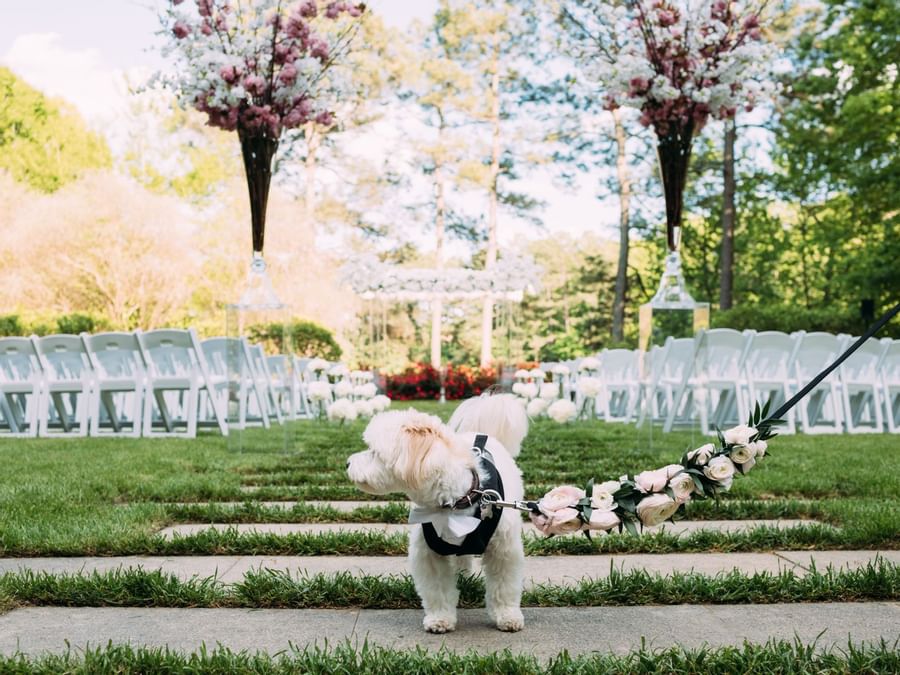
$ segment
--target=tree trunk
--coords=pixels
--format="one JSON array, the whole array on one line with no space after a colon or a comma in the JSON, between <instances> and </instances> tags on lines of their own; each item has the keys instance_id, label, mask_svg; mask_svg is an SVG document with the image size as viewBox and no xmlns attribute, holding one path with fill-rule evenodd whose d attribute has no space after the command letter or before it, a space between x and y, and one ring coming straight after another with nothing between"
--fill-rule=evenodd
<instances>
[{"instance_id":1,"label":"tree trunk","mask_svg":"<svg viewBox=\"0 0 900 675\"><path fill-rule=\"evenodd\" d=\"M616 164L620 207L619 238L619 251L614 296L611 338L613 342L622 342L624 338L625 309L627 294L629 247L629 226L631 187L631 179L627 163L626 146L626 134L619 110L612 110L617 148Z\"/></svg>"},{"instance_id":2,"label":"tree trunk","mask_svg":"<svg viewBox=\"0 0 900 675\"><path fill-rule=\"evenodd\" d=\"M305 124L305 133L307 145L307 152L305 162L305 172L304 219L307 227L312 228L314 225L315 203L315 187L316 155L321 140L321 136L316 128L315 122L310 121Z\"/></svg>"},{"instance_id":3,"label":"tree trunk","mask_svg":"<svg viewBox=\"0 0 900 675\"><path fill-rule=\"evenodd\" d=\"M488 237L485 264L485 271L491 271L496 264L498 245L497 239L498 183L500 168L500 106L499 37L495 36L492 60L492 75L490 88L491 98L490 120L492 131L491 159L489 181ZM480 362L482 367L488 367L492 361L493 306L495 301L489 294L484 301L482 319L482 336Z\"/></svg>"},{"instance_id":4,"label":"tree trunk","mask_svg":"<svg viewBox=\"0 0 900 675\"><path fill-rule=\"evenodd\" d=\"M436 219L435 223L436 243L436 269L441 270L444 266L445 205L445 181L443 171L443 158L440 157L441 149L439 148L435 166L434 177L436 192ZM431 364L436 369L441 369L441 346L442 300L438 295L432 298L431 337ZM442 115L439 130L439 136L442 140L444 126Z\"/></svg>"},{"instance_id":5,"label":"tree trunk","mask_svg":"<svg viewBox=\"0 0 900 675\"><path fill-rule=\"evenodd\" d=\"M735 209L735 163L734 150L736 135L735 120L725 121L725 131L723 161L723 201L721 223L722 229L720 294L719 306L721 310L730 309L733 305L734 244L734 238L736 214Z\"/></svg>"}]
</instances>

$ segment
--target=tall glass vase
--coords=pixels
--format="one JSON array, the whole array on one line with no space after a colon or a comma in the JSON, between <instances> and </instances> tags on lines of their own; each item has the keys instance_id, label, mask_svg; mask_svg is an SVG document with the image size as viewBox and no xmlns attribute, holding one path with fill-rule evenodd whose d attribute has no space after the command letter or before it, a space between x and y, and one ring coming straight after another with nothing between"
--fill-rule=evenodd
<instances>
[{"instance_id":1,"label":"tall glass vase","mask_svg":"<svg viewBox=\"0 0 900 675\"><path fill-rule=\"evenodd\" d=\"M656 292L649 302L641 306L639 313L639 334L640 368L642 381L649 384L657 377L663 348L668 338L678 339L691 337L709 325L709 303L695 301L687 289L683 274L680 254L683 201L692 143L693 122L679 127L672 126L667 134L659 136L657 149L666 207L666 254L663 272ZM694 429L694 419L689 406L673 415L658 393L648 393L649 398L640 402L641 410L639 422L649 423L649 444L652 448L652 430L655 423ZM645 392L653 392L653 387L644 387ZM686 364L693 370L695 363ZM648 439L641 439L645 445Z\"/></svg>"},{"instance_id":2,"label":"tall glass vase","mask_svg":"<svg viewBox=\"0 0 900 675\"><path fill-rule=\"evenodd\" d=\"M297 388L293 377L288 308L278 297L273 287L263 253L267 206L273 162L279 141L264 135L239 132L250 203L252 244L252 254L248 271L239 299L226 307L226 326L228 341L229 404L228 409L229 447L235 451L286 450L291 446L287 423L295 417Z\"/></svg>"}]
</instances>

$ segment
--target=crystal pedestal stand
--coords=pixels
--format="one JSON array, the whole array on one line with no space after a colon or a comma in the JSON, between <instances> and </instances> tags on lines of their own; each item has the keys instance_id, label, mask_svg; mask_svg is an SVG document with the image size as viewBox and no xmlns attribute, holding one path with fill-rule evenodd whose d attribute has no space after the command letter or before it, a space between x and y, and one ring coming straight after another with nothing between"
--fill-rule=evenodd
<instances>
[{"instance_id":1,"label":"crystal pedestal stand","mask_svg":"<svg viewBox=\"0 0 900 675\"><path fill-rule=\"evenodd\" d=\"M660 372L660 357L667 338L691 338L699 331L709 327L710 303L695 301L686 288L681 268L680 252L671 249L666 258L664 271L657 291L650 301L639 308L639 344L641 380L644 395L640 403L639 427L647 430L641 442L653 447L653 426L665 424L672 398L667 395L664 387L671 387L673 395L677 396L680 383L679 379L689 367L692 373L698 372L693 349L687 350L687 360L680 362L669 358L664 374ZM696 431L695 416L676 414L673 429L690 429L692 442ZM690 407L695 403L682 398L681 405ZM660 382L660 375L665 375L665 382Z\"/></svg>"},{"instance_id":2,"label":"crystal pedestal stand","mask_svg":"<svg viewBox=\"0 0 900 675\"><path fill-rule=\"evenodd\" d=\"M288 422L295 417L294 387L287 306L279 300L274 291L261 253L254 253L244 290L238 302L226 306L226 329L228 340L228 360L229 402L227 414L229 449L236 451L288 451L291 447ZM267 338L258 343L253 340L261 335Z\"/></svg>"}]
</instances>

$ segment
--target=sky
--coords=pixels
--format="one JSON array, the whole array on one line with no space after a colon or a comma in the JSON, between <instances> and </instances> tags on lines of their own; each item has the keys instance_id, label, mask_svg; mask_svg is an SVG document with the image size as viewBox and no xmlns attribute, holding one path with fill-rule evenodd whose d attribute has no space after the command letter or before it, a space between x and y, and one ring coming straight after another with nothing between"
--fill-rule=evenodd
<instances>
[{"instance_id":1,"label":"sky","mask_svg":"<svg viewBox=\"0 0 900 675\"><path fill-rule=\"evenodd\" d=\"M159 27L156 11L162 0L0 0L0 61L33 86L49 95L63 98L74 104L91 125L106 132L114 144L115 120L125 110L126 77L136 78L164 68L166 63L159 51L161 40L155 34ZM590 232L604 238L615 238L617 207L614 203L600 203L594 196L590 178L585 178L578 190L566 190L541 177L528 182L527 189L547 204L541 215L546 227L543 231L500 219L501 243L565 232L577 236ZM403 29L416 19L427 20L436 6L435 0L368 0L370 11L379 12L389 24ZM372 140L376 147L382 144L376 139Z\"/></svg>"}]
</instances>

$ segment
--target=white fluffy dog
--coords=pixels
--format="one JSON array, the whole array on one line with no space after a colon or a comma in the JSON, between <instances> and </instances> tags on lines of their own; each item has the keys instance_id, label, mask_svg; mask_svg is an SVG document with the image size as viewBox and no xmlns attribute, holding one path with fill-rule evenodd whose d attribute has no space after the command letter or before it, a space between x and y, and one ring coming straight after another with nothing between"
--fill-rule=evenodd
<instances>
[{"instance_id":1,"label":"white fluffy dog","mask_svg":"<svg viewBox=\"0 0 900 675\"><path fill-rule=\"evenodd\" d=\"M369 450L351 455L347 463L349 478L363 491L374 494L404 492L418 511L445 518L449 515L479 516L479 507L450 508L476 487L475 474L479 485L487 485L488 475L472 449L477 433L489 435L486 446L502 479L506 500L522 500L524 491L521 474L514 460L527 433L528 419L521 402L513 395L501 394L470 399L460 404L447 426L438 417L413 410L385 412L374 416L362 436ZM520 631L525 625L520 607L524 570L521 517L517 510L502 509L499 523L483 554L483 570L486 588L486 607L497 628L504 631ZM456 577L459 569L468 567L472 556L440 555L431 549L425 539L422 524L410 527L409 557L412 576L425 611L424 628L431 633L453 632L457 623L458 590Z\"/></svg>"}]
</instances>

